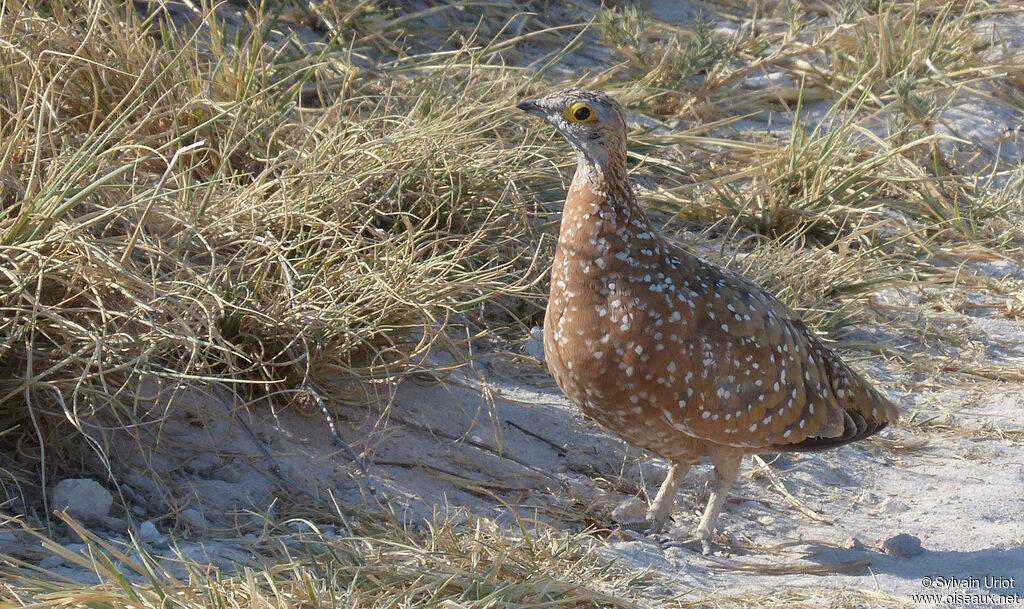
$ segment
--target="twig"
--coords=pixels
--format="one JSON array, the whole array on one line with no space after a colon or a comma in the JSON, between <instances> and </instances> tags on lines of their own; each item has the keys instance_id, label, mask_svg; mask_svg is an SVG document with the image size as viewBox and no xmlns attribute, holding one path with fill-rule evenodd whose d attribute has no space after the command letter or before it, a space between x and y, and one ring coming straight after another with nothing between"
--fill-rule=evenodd
<instances>
[{"instance_id":1,"label":"twig","mask_svg":"<svg viewBox=\"0 0 1024 609\"><path fill-rule=\"evenodd\" d=\"M367 492L371 495L376 495L376 488L369 476L368 471L362 459L338 433L334 418L326 405L325 401L316 389L312 380L310 350L309 345L304 333L299 333L298 337L303 345L304 377L300 387L312 397L320 409L326 420L335 444L341 446L359 469L365 483ZM283 272L290 301L294 301L295 293L291 266L288 261L275 247L273 251L277 258ZM267 240L257 237L256 240L268 245ZM275 240L274 245L279 245Z\"/></svg>"},{"instance_id":2,"label":"twig","mask_svg":"<svg viewBox=\"0 0 1024 609\"><path fill-rule=\"evenodd\" d=\"M392 413L389 418L397 423L450 440L463 443L494 455L502 459L506 459L555 482L565 489L567 484L549 473L506 453L501 452L492 447L468 438L460 437L430 426L403 418Z\"/></svg>"},{"instance_id":3,"label":"twig","mask_svg":"<svg viewBox=\"0 0 1024 609\"><path fill-rule=\"evenodd\" d=\"M154 188L153 192L131 236L119 261L123 266L133 251L135 244L141 233L142 229L151 210L156 201L163 186L181 156L195 149L206 145L206 140L200 140L176 150L171 159L167 164L167 168Z\"/></svg>"},{"instance_id":4,"label":"twig","mask_svg":"<svg viewBox=\"0 0 1024 609\"><path fill-rule=\"evenodd\" d=\"M826 519L809 508L802 502L788 491L779 477L760 456L754 454L753 458L761 467L771 486L792 506L813 520L828 524L833 524L831 520Z\"/></svg>"},{"instance_id":5,"label":"twig","mask_svg":"<svg viewBox=\"0 0 1024 609\"><path fill-rule=\"evenodd\" d=\"M558 445L552 441L540 435L517 424L510 420L506 420L505 423L527 435L536 439L546 444L554 449L560 457L566 456L567 452L564 448Z\"/></svg>"},{"instance_id":6,"label":"twig","mask_svg":"<svg viewBox=\"0 0 1024 609\"><path fill-rule=\"evenodd\" d=\"M869 558L825 564L813 564L805 563L772 565L726 560L708 556L704 558L713 563L708 569L715 571L734 571L755 573L763 575L823 574L844 573L861 570L870 566L873 561Z\"/></svg>"},{"instance_id":7,"label":"twig","mask_svg":"<svg viewBox=\"0 0 1024 609\"><path fill-rule=\"evenodd\" d=\"M307 377L303 382L302 388L308 392L317 403L321 411L327 420L335 444L341 446L359 469L366 485L367 491L370 495L375 495L377 490L368 474L368 470L364 462L361 458L347 442L338 434L333 417L327 408L326 403L319 394L312 386L312 384Z\"/></svg>"}]
</instances>

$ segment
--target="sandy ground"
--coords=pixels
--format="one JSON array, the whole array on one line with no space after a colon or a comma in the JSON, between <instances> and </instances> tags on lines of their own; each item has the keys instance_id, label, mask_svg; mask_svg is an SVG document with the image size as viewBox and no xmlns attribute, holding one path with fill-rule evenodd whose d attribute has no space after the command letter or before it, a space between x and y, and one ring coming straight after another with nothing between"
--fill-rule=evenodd
<instances>
[{"instance_id":1,"label":"sandy ground","mask_svg":"<svg viewBox=\"0 0 1024 609\"><path fill-rule=\"evenodd\" d=\"M515 517L535 518L572 532L586 528L581 518L614 529L616 516L626 520L642 512L644 493L652 497L667 470L664 462L650 460L592 424L568 404L537 361L510 365L508 358L479 359L472 373L454 372L445 383L405 382L380 402L388 406L386 420L363 408L342 409L338 429L349 442L365 450L374 496L347 455L334 442L319 412L305 418L292 411L262 418L221 416L195 426L198 415L228 408L191 391L180 394L160 432L180 458L147 458L152 470L173 484L172 500L201 514L200 524L176 529L178 547L185 555L233 572L236 561L252 560L246 545L261 536L262 518L280 492L328 496L374 509L381 503L410 523L450 518L457 522L469 513L512 525ZM601 553L623 566L656 572L667 596L722 591L805 589L827 596L849 588L874 590L909 600L915 594L985 591L1009 595L1024 593L1024 444L957 433L955 429L1024 429L1024 384L1003 383L972 386L913 378L880 360L860 359L860 363L901 407L905 421L936 417L955 430L942 434L909 426L883 431L881 438L818 454L766 455L772 474L748 458L719 522L720 555L703 556L682 541L695 526L707 497L711 466L696 466L678 495L672 530L656 537L623 529L595 539ZM1024 321L1005 317L994 307L948 318L984 347L993 362L1024 360ZM120 473L137 524L150 512L166 511L167 500L145 474ZM922 548L906 557L894 556L882 544L901 533L919 538ZM49 557L46 565L78 579L91 578ZM906 295L890 290L880 296L878 302L898 303ZM175 553L162 539L150 544L169 558ZM155 523L162 534L168 523Z\"/></svg>"}]
</instances>

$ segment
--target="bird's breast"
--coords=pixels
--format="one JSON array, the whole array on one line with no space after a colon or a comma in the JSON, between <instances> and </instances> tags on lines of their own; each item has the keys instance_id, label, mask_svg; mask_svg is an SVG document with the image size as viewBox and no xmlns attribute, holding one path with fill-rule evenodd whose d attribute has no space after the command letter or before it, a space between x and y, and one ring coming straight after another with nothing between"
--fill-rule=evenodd
<instances>
[{"instance_id":1,"label":"bird's breast","mask_svg":"<svg viewBox=\"0 0 1024 609\"><path fill-rule=\"evenodd\" d=\"M670 458L690 449L685 420L676 416L681 398L678 390L687 371L699 363L690 361L690 354L677 348L688 340L698 304L679 280L681 260L669 251L633 198L606 193L576 179L567 199L551 274L551 288L544 329L546 358L552 375L569 400L595 420L633 444Z\"/></svg>"},{"instance_id":2,"label":"bird's breast","mask_svg":"<svg viewBox=\"0 0 1024 609\"><path fill-rule=\"evenodd\" d=\"M563 260L556 255L544 330L545 348L550 372L567 397L585 413L634 444L664 453L650 443L678 436L683 432L665 416L663 405L679 403L677 378L688 364L685 355L665 347L685 333L688 318L662 307L650 307L662 294L652 290L652 283L615 269L597 273L584 273L585 265L598 266L594 259L587 260L571 254Z\"/></svg>"}]
</instances>

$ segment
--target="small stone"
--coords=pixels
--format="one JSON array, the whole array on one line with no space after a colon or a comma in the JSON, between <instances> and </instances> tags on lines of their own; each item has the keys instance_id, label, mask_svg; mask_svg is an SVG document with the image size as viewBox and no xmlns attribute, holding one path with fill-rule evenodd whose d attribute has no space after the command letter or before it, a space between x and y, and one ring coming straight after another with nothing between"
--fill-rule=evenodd
<instances>
[{"instance_id":1,"label":"small stone","mask_svg":"<svg viewBox=\"0 0 1024 609\"><path fill-rule=\"evenodd\" d=\"M226 482L233 483L237 483L240 481L241 477L237 470L229 465L225 465L215 470L211 477Z\"/></svg>"},{"instance_id":2,"label":"small stone","mask_svg":"<svg viewBox=\"0 0 1024 609\"><path fill-rule=\"evenodd\" d=\"M140 540L146 542L155 542L160 540L161 536L157 528L152 521L147 520L140 525L138 535Z\"/></svg>"},{"instance_id":3,"label":"small stone","mask_svg":"<svg viewBox=\"0 0 1024 609\"><path fill-rule=\"evenodd\" d=\"M535 326L530 330L530 337L524 345L523 349L525 353L543 363L545 362L545 356L543 342L543 335L542 331L539 327Z\"/></svg>"},{"instance_id":4,"label":"small stone","mask_svg":"<svg viewBox=\"0 0 1024 609\"><path fill-rule=\"evenodd\" d=\"M845 549L856 551L863 551L865 548L862 542L855 536L851 536L842 542L841 546Z\"/></svg>"},{"instance_id":5,"label":"small stone","mask_svg":"<svg viewBox=\"0 0 1024 609\"><path fill-rule=\"evenodd\" d=\"M52 508L59 510L65 510L73 517L85 522L98 522L108 514L113 500L111 493L97 482L91 479L64 479L55 486L52 493Z\"/></svg>"},{"instance_id":6,"label":"small stone","mask_svg":"<svg viewBox=\"0 0 1024 609\"><path fill-rule=\"evenodd\" d=\"M618 523L633 523L645 520L647 511L647 504L634 496L622 502L613 509L611 513L611 518Z\"/></svg>"},{"instance_id":7,"label":"small stone","mask_svg":"<svg viewBox=\"0 0 1024 609\"><path fill-rule=\"evenodd\" d=\"M859 504L860 503L867 505L877 505L882 501L882 497L874 493L870 492L866 492L861 494L857 500Z\"/></svg>"},{"instance_id":8,"label":"small stone","mask_svg":"<svg viewBox=\"0 0 1024 609\"><path fill-rule=\"evenodd\" d=\"M224 461L218 456L211 453L207 453L195 457L184 465L185 469L191 473L207 478L211 477L214 471L224 465Z\"/></svg>"},{"instance_id":9,"label":"small stone","mask_svg":"<svg viewBox=\"0 0 1024 609\"><path fill-rule=\"evenodd\" d=\"M679 542L685 542L693 539L693 533L692 529L677 526L673 526L669 528L667 535L672 541Z\"/></svg>"},{"instance_id":10,"label":"small stone","mask_svg":"<svg viewBox=\"0 0 1024 609\"><path fill-rule=\"evenodd\" d=\"M39 560L38 567L47 570L51 570L62 567L64 563L63 557L52 555L50 556L46 556Z\"/></svg>"},{"instance_id":11,"label":"small stone","mask_svg":"<svg viewBox=\"0 0 1024 609\"><path fill-rule=\"evenodd\" d=\"M924 552L921 542L919 538L910 534L902 533L885 540L882 544L882 548L887 554L899 558L911 558L920 555Z\"/></svg>"},{"instance_id":12,"label":"small stone","mask_svg":"<svg viewBox=\"0 0 1024 609\"><path fill-rule=\"evenodd\" d=\"M190 526L195 529L204 530L209 527L209 523L202 514L193 508L189 508L182 511L181 514L182 519Z\"/></svg>"},{"instance_id":13,"label":"small stone","mask_svg":"<svg viewBox=\"0 0 1024 609\"><path fill-rule=\"evenodd\" d=\"M898 499L892 498L887 498L878 504L878 510L883 513L888 513L893 514L906 512L910 510L910 506Z\"/></svg>"}]
</instances>

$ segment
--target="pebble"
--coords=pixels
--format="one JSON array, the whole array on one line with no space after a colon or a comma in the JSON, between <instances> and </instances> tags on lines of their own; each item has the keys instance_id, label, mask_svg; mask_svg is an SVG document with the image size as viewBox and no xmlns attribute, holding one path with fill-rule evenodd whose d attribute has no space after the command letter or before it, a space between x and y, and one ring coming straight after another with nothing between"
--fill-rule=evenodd
<instances>
[{"instance_id":1,"label":"pebble","mask_svg":"<svg viewBox=\"0 0 1024 609\"><path fill-rule=\"evenodd\" d=\"M857 551L862 551L866 548L861 541L855 536L850 536L840 545L845 549Z\"/></svg>"},{"instance_id":2,"label":"pebble","mask_svg":"<svg viewBox=\"0 0 1024 609\"><path fill-rule=\"evenodd\" d=\"M55 486L52 492L52 509L65 510L72 516L84 522L101 522L107 515L111 507L113 499L111 493L97 482L91 479L63 479Z\"/></svg>"},{"instance_id":3,"label":"pebble","mask_svg":"<svg viewBox=\"0 0 1024 609\"><path fill-rule=\"evenodd\" d=\"M46 556L39 560L38 565L39 568L47 570L51 570L59 568L65 563L62 557L54 555Z\"/></svg>"},{"instance_id":4,"label":"pebble","mask_svg":"<svg viewBox=\"0 0 1024 609\"><path fill-rule=\"evenodd\" d=\"M882 497L874 493L870 492L865 492L858 498L858 502L867 505L876 505L882 502Z\"/></svg>"},{"instance_id":5,"label":"pebble","mask_svg":"<svg viewBox=\"0 0 1024 609\"><path fill-rule=\"evenodd\" d=\"M886 554L899 558L911 558L919 555L924 552L921 541L918 537L906 533L902 533L885 540L882 544L882 548Z\"/></svg>"},{"instance_id":6,"label":"pebble","mask_svg":"<svg viewBox=\"0 0 1024 609\"><path fill-rule=\"evenodd\" d=\"M191 527L200 530L206 530L209 526L209 522L202 515L199 511L193 508L189 508L182 511L181 514L182 519Z\"/></svg>"},{"instance_id":7,"label":"pebble","mask_svg":"<svg viewBox=\"0 0 1024 609\"><path fill-rule=\"evenodd\" d=\"M146 542L155 542L160 540L161 536L157 528L152 521L146 520L140 525L138 535L140 540Z\"/></svg>"},{"instance_id":8,"label":"pebble","mask_svg":"<svg viewBox=\"0 0 1024 609\"><path fill-rule=\"evenodd\" d=\"M636 497L632 497L622 502L613 509L611 513L611 518L618 523L632 523L644 521L646 517L647 509L646 503Z\"/></svg>"},{"instance_id":9,"label":"pebble","mask_svg":"<svg viewBox=\"0 0 1024 609\"><path fill-rule=\"evenodd\" d=\"M909 505L898 499L892 498L887 498L877 505L878 510L883 513L889 513L891 514L907 512L911 509Z\"/></svg>"},{"instance_id":10,"label":"pebble","mask_svg":"<svg viewBox=\"0 0 1024 609\"><path fill-rule=\"evenodd\" d=\"M541 363L545 363L545 357L543 343L543 335L542 330L537 326L533 326L530 331L530 337L526 342L523 347L525 354L536 359Z\"/></svg>"}]
</instances>

